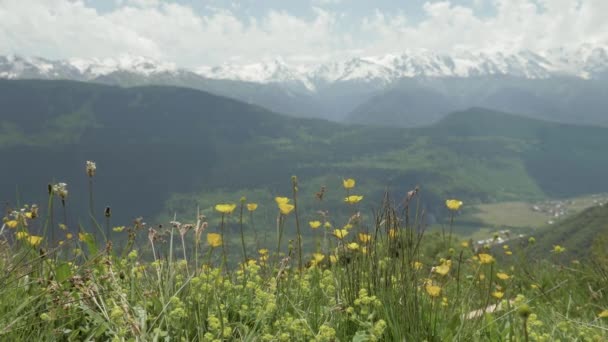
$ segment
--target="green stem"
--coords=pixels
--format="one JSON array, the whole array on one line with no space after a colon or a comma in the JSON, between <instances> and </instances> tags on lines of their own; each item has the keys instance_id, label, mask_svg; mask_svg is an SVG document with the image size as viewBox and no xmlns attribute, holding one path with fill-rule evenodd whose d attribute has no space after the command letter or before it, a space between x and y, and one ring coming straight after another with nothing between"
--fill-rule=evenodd
<instances>
[{"instance_id":1,"label":"green stem","mask_svg":"<svg viewBox=\"0 0 608 342\"><path fill-rule=\"evenodd\" d=\"M299 269L301 273L303 271L302 252L302 239L299 221L297 201L297 180L295 176L292 179L292 185L294 205L294 209L296 224L297 235L298 249L298 253Z\"/></svg>"},{"instance_id":2,"label":"green stem","mask_svg":"<svg viewBox=\"0 0 608 342\"><path fill-rule=\"evenodd\" d=\"M243 226L243 216L244 204L245 203L241 202L240 211L240 215L239 219L240 229L241 238L243 254L244 259L243 262L246 263L247 261L246 247L245 242Z\"/></svg>"}]
</instances>

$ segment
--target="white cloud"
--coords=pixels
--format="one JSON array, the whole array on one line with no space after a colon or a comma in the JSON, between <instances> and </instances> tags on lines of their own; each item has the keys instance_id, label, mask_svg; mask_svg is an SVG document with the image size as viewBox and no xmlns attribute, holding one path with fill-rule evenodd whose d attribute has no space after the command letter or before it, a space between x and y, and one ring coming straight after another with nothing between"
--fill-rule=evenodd
<instances>
[{"instance_id":1,"label":"white cloud","mask_svg":"<svg viewBox=\"0 0 608 342\"><path fill-rule=\"evenodd\" d=\"M608 12L608 0L484 0L496 7L496 15L479 17L474 7L457 6L447 1L425 3L422 8L424 19L413 22L403 13L385 13L377 10L364 18L356 18L348 13L336 13L320 8L313 8L313 17L305 18L281 11L271 10L261 17L241 17L236 15L233 8L214 9L203 15L184 5L156 0L114 0L121 5L112 11L100 13L81 0L0 0L0 54L14 53L55 58L78 57L114 57L124 54L141 55L189 66L237 61L244 63L261 59L283 56L287 60L302 62L348 55L356 51L363 54L376 54L401 52L409 48L423 48L444 51L459 49L473 50L488 49L543 49L552 47L577 45L586 42L608 44L608 24L603 14ZM337 0L310 0L317 3Z\"/></svg>"}]
</instances>

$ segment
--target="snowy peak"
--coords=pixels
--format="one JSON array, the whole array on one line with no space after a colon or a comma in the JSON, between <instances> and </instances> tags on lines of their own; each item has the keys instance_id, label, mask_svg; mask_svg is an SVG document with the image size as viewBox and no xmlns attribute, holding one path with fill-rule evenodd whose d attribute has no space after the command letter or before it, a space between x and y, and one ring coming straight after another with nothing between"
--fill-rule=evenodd
<instances>
[{"instance_id":1,"label":"snowy peak","mask_svg":"<svg viewBox=\"0 0 608 342\"><path fill-rule=\"evenodd\" d=\"M72 59L61 61L53 61L41 58L28 58L17 56L0 57L0 78L23 78L68 79L88 81L117 72L132 73L147 79L156 75L167 74L178 78L182 75L193 76L210 79L229 80L268 84L274 84L292 90L307 92L315 92L334 83L347 82L358 82L374 87L383 87L404 78L472 77L494 75L506 75L534 79L565 75L588 79L608 76L608 48L586 44L573 49L554 49L535 53L527 50L510 53L495 51L440 53L424 50L408 50L402 53L377 56L358 57L316 65L290 65L280 58L249 64L226 63L218 66L202 66L191 71L178 68L175 64L156 61L148 58L128 55L113 59Z\"/></svg>"},{"instance_id":2,"label":"snowy peak","mask_svg":"<svg viewBox=\"0 0 608 342\"><path fill-rule=\"evenodd\" d=\"M288 66L282 58L275 58L277 59L259 63L241 65L231 64L225 64L213 67L205 66L199 68L194 71L204 77L212 79L225 79L258 83L273 83L294 84L301 83L306 89L311 90L315 89L314 85L310 82L305 72L296 67Z\"/></svg>"},{"instance_id":3,"label":"snowy peak","mask_svg":"<svg viewBox=\"0 0 608 342\"><path fill-rule=\"evenodd\" d=\"M89 81L101 76L107 75L116 72L127 72L147 76L163 73L176 73L178 69L175 64L158 62L144 57L122 56L116 59L72 59L60 61L53 61L42 58L34 57L24 57L13 55L9 56L0 56L0 78L7 78L11 79L22 78L63 79L67 79Z\"/></svg>"}]
</instances>

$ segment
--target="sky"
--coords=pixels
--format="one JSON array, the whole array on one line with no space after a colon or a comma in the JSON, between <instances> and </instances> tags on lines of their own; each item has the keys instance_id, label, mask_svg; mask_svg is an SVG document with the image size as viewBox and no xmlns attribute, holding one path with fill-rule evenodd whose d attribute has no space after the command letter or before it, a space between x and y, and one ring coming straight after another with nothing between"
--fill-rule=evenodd
<instances>
[{"instance_id":1,"label":"sky","mask_svg":"<svg viewBox=\"0 0 608 342\"><path fill-rule=\"evenodd\" d=\"M147 57L185 67L230 63L243 64L279 58L289 63L316 63L353 57L403 53L409 50L423 49L448 53L455 51L515 51L525 49L536 51L554 48L572 48L581 44L608 45L608 21L604 18L608 10L608 0L356 0L249 0L233 1L211 0L0 0L0 55L14 54L54 59L77 58L115 58L126 55Z\"/></svg>"}]
</instances>

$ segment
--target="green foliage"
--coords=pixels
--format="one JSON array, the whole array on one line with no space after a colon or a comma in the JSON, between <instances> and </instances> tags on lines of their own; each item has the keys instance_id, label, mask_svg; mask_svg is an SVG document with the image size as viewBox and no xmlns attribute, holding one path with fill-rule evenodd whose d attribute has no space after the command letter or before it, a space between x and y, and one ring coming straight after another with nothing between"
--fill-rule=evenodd
<instances>
[{"instance_id":1,"label":"green foliage","mask_svg":"<svg viewBox=\"0 0 608 342\"><path fill-rule=\"evenodd\" d=\"M128 235L135 243L124 246L95 240L89 232L81 231L76 238L65 234L59 244L45 236L40 240L27 238L38 224L49 225L49 217L38 217L29 205L5 218L0 249L0 338L8 340L161 340L213 341L231 340L304 341L462 340L473 341L518 340L545 341L564 340L601 341L607 338L608 298L602 293L608 276L604 265L597 268L589 258L564 266L551 259L528 259L542 244L514 245L493 252L457 241L447 231L428 234L418 206L420 193L412 193L401 209L392 207L388 195L372 217L354 215L348 222L334 221L332 225L319 227L312 233L325 241L316 245L313 254L305 253L306 267L299 267L300 252L291 241L282 243L285 254L261 249L246 259L234 252L228 265L221 256L224 247L207 245L204 235L214 230L199 221L192 226L176 222L163 230L146 230L141 220L115 233ZM296 222L282 220L286 240L296 241L297 213L306 216L300 207L280 218L295 217ZM346 236L334 236L332 226L345 228ZM238 213L207 212L209 219ZM347 210L356 211L352 204L341 203ZM249 231L245 238L251 242L254 238ZM359 191L358 187L342 191Z\"/></svg>"}]
</instances>

